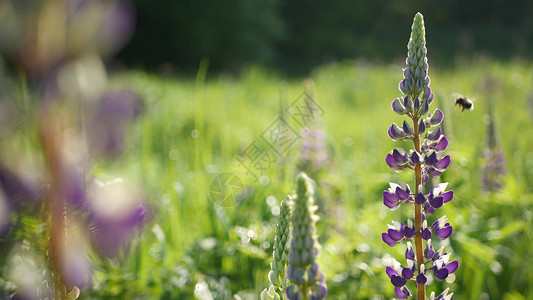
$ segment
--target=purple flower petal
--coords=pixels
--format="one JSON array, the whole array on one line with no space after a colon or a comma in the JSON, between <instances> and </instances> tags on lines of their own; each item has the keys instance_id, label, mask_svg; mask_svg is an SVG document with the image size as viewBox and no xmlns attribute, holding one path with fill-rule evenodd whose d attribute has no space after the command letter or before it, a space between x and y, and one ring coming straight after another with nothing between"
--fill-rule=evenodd
<instances>
[{"instance_id":1,"label":"purple flower petal","mask_svg":"<svg viewBox=\"0 0 533 300\"><path fill-rule=\"evenodd\" d=\"M300 294L298 291L296 286L294 285L289 285L291 286L287 287L286 292L285 290L287 298L293 300L299 300L301 299Z\"/></svg>"},{"instance_id":2,"label":"purple flower petal","mask_svg":"<svg viewBox=\"0 0 533 300\"><path fill-rule=\"evenodd\" d=\"M409 157L411 165L414 166L423 160L421 156L418 152L414 151L413 151Z\"/></svg>"},{"instance_id":3,"label":"purple flower petal","mask_svg":"<svg viewBox=\"0 0 533 300\"><path fill-rule=\"evenodd\" d=\"M416 97L414 101L413 108L415 111L419 111L420 109L420 101L419 97Z\"/></svg>"},{"instance_id":4,"label":"purple flower petal","mask_svg":"<svg viewBox=\"0 0 533 300\"><path fill-rule=\"evenodd\" d=\"M428 169L429 176L430 174L432 177L436 177L440 175L441 173L440 171L436 170L432 167Z\"/></svg>"},{"instance_id":5,"label":"purple flower petal","mask_svg":"<svg viewBox=\"0 0 533 300\"><path fill-rule=\"evenodd\" d=\"M386 273L390 278L394 275L398 275L397 271L393 268L389 266L387 266L386 269Z\"/></svg>"},{"instance_id":6,"label":"purple flower petal","mask_svg":"<svg viewBox=\"0 0 533 300\"><path fill-rule=\"evenodd\" d=\"M414 260L415 259L415 255L414 250L412 246L408 246L412 244L408 243L408 245L406 249L405 254L406 259Z\"/></svg>"},{"instance_id":7,"label":"purple flower petal","mask_svg":"<svg viewBox=\"0 0 533 300\"><path fill-rule=\"evenodd\" d=\"M388 233L382 233L382 239L385 243L391 247L395 246L398 243L390 237Z\"/></svg>"},{"instance_id":8,"label":"purple flower petal","mask_svg":"<svg viewBox=\"0 0 533 300\"><path fill-rule=\"evenodd\" d=\"M426 128L426 124L425 124L424 120L421 119L419 125L418 129L418 133L420 134L424 133Z\"/></svg>"},{"instance_id":9,"label":"purple flower petal","mask_svg":"<svg viewBox=\"0 0 533 300\"><path fill-rule=\"evenodd\" d=\"M420 112L422 116L423 115L424 115L428 113L429 109L429 103L427 99L425 99L424 102L424 103ZM425 97L425 96L424 94L424 99Z\"/></svg>"},{"instance_id":10,"label":"purple flower petal","mask_svg":"<svg viewBox=\"0 0 533 300\"><path fill-rule=\"evenodd\" d=\"M429 201L424 204L424 209L425 211L428 215L432 215L434 212L434 208L430 206Z\"/></svg>"},{"instance_id":11,"label":"purple flower petal","mask_svg":"<svg viewBox=\"0 0 533 300\"><path fill-rule=\"evenodd\" d=\"M392 210L393 210L397 209L400 205L400 202L392 203L384 201L383 204Z\"/></svg>"},{"instance_id":12,"label":"purple flower petal","mask_svg":"<svg viewBox=\"0 0 533 300\"><path fill-rule=\"evenodd\" d=\"M447 137L443 136L434 148L437 151L441 151L445 150L448 146L449 143Z\"/></svg>"},{"instance_id":13,"label":"purple flower petal","mask_svg":"<svg viewBox=\"0 0 533 300\"><path fill-rule=\"evenodd\" d=\"M444 193L440 196L443 198L443 203L445 203L453 199L454 193L453 191L448 191Z\"/></svg>"},{"instance_id":14,"label":"purple flower petal","mask_svg":"<svg viewBox=\"0 0 533 300\"><path fill-rule=\"evenodd\" d=\"M404 232L404 236L408 238L409 238L413 237L415 233L414 228L410 228L407 226L406 226L403 231Z\"/></svg>"},{"instance_id":15,"label":"purple flower petal","mask_svg":"<svg viewBox=\"0 0 533 300\"><path fill-rule=\"evenodd\" d=\"M406 111L411 111L412 109L412 101L411 103L410 98L409 96L405 96L403 100L403 104L406 109Z\"/></svg>"},{"instance_id":16,"label":"purple flower petal","mask_svg":"<svg viewBox=\"0 0 533 300\"><path fill-rule=\"evenodd\" d=\"M401 81L400 82L398 86L399 90L403 93L406 94L408 91L406 85L407 83L405 79Z\"/></svg>"},{"instance_id":17,"label":"purple flower petal","mask_svg":"<svg viewBox=\"0 0 533 300\"><path fill-rule=\"evenodd\" d=\"M424 257L428 260L432 260L435 254L435 251L432 245L429 245L429 248L428 245L424 251Z\"/></svg>"},{"instance_id":18,"label":"purple flower petal","mask_svg":"<svg viewBox=\"0 0 533 300\"><path fill-rule=\"evenodd\" d=\"M396 162L391 154L387 154L386 158L386 162L389 167L393 169L397 169L401 167L396 163Z\"/></svg>"},{"instance_id":19,"label":"purple flower petal","mask_svg":"<svg viewBox=\"0 0 533 300\"><path fill-rule=\"evenodd\" d=\"M388 132L388 134L390 138L396 141L402 139L405 135L404 131L400 128L394 123L389 127Z\"/></svg>"},{"instance_id":20,"label":"purple flower petal","mask_svg":"<svg viewBox=\"0 0 533 300\"><path fill-rule=\"evenodd\" d=\"M408 199L409 195L408 193L403 190L399 187L397 187L395 193L399 198L400 200L404 200Z\"/></svg>"},{"instance_id":21,"label":"purple flower petal","mask_svg":"<svg viewBox=\"0 0 533 300\"><path fill-rule=\"evenodd\" d=\"M391 278L391 283L396 287L401 287L405 285L406 281L406 279L405 279L400 276L396 275L392 275ZM448 272L445 268L446 272Z\"/></svg>"},{"instance_id":22,"label":"purple flower petal","mask_svg":"<svg viewBox=\"0 0 533 300\"><path fill-rule=\"evenodd\" d=\"M426 199L423 193L418 193L415 198L415 203L418 204L424 204L426 201Z\"/></svg>"},{"instance_id":23,"label":"purple flower petal","mask_svg":"<svg viewBox=\"0 0 533 300\"><path fill-rule=\"evenodd\" d=\"M418 284L422 284L422 285L426 284L427 280L426 276L422 273L417 276L416 280Z\"/></svg>"},{"instance_id":24,"label":"purple flower petal","mask_svg":"<svg viewBox=\"0 0 533 300\"><path fill-rule=\"evenodd\" d=\"M413 128L404 120L403 124L402 125L402 130L408 135L413 135L414 133Z\"/></svg>"},{"instance_id":25,"label":"purple flower petal","mask_svg":"<svg viewBox=\"0 0 533 300\"><path fill-rule=\"evenodd\" d=\"M429 122L430 125L435 126L441 123L444 117L444 116L443 112L439 109L436 109L436 110L430 119Z\"/></svg>"},{"instance_id":26,"label":"purple flower petal","mask_svg":"<svg viewBox=\"0 0 533 300\"><path fill-rule=\"evenodd\" d=\"M445 225L444 228L435 231L436 236L443 240L447 238L453 233L453 227L448 224L450 223L446 223L446 227Z\"/></svg>"},{"instance_id":27,"label":"purple flower petal","mask_svg":"<svg viewBox=\"0 0 533 300\"><path fill-rule=\"evenodd\" d=\"M399 197L394 193L388 192L390 191L385 190L384 192L383 190L383 200L387 202L394 203L399 201Z\"/></svg>"},{"instance_id":28,"label":"purple flower petal","mask_svg":"<svg viewBox=\"0 0 533 300\"><path fill-rule=\"evenodd\" d=\"M384 205L391 209L395 209L399 207L400 204L399 199L397 195L388 191L384 191L383 194L383 201Z\"/></svg>"},{"instance_id":29,"label":"purple flower petal","mask_svg":"<svg viewBox=\"0 0 533 300\"><path fill-rule=\"evenodd\" d=\"M448 270L449 274L453 273L458 269L459 265L457 260L455 260L451 262L444 267L445 268Z\"/></svg>"},{"instance_id":30,"label":"purple flower petal","mask_svg":"<svg viewBox=\"0 0 533 300\"><path fill-rule=\"evenodd\" d=\"M429 156L425 158L425 161L426 165L431 166L432 166L437 163L438 159L436 153L437 152L432 152Z\"/></svg>"},{"instance_id":31,"label":"purple flower petal","mask_svg":"<svg viewBox=\"0 0 533 300\"><path fill-rule=\"evenodd\" d=\"M405 108L402 103L402 99L401 98L397 98L392 102L391 106L393 111L400 115L405 113Z\"/></svg>"},{"instance_id":32,"label":"purple flower petal","mask_svg":"<svg viewBox=\"0 0 533 300\"><path fill-rule=\"evenodd\" d=\"M411 294L410 292L406 286L405 286L401 288L395 288L395 293L398 298L402 300L405 299L407 299Z\"/></svg>"},{"instance_id":33,"label":"purple flower petal","mask_svg":"<svg viewBox=\"0 0 533 300\"><path fill-rule=\"evenodd\" d=\"M434 209L439 208L443 205L443 198L444 197L441 196L428 200L430 204Z\"/></svg>"},{"instance_id":34,"label":"purple flower petal","mask_svg":"<svg viewBox=\"0 0 533 300\"><path fill-rule=\"evenodd\" d=\"M403 239L403 235L402 232L398 231L394 229L388 229L388 233L389 237L397 243L398 242L402 239Z\"/></svg>"},{"instance_id":35,"label":"purple flower petal","mask_svg":"<svg viewBox=\"0 0 533 300\"><path fill-rule=\"evenodd\" d=\"M412 278L414 275L413 271L411 269L407 268L403 268L402 272L402 276L403 278L408 280Z\"/></svg>"},{"instance_id":36,"label":"purple flower petal","mask_svg":"<svg viewBox=\"0 0 533 300\"><path fill-rule=\"evenodd\" d=\"M408 162L408 158L405 152L402 148L397 148L393 150L392 155L395 161L398 165L402 165Z\"/></svg>"},{"instance_id":37,"label":"purple flower petal","mask_svg":"<svg viewBox=\"0 0 533 300\"><path fill-rule=\"evenodd\" d=\"M439 270L434 270L434 274L437 279L442 280L446 279L447 278L449 273L448 269L444 268L443 268Z\"/></svg>"},{"instance_id":38,"label":"purple flower petal","mask_svg":"<svg viewBox=\"0 0 533 300\"><path fill-rule=\"evenodd\" d=\"M325 285L323 284L317 284L319 285L314 285L311 289L310 300L321 300L326 298L327 296L327 289Z\"/></svg>"},{"instance_id":39,"label":"purple flower petal","mask_svg":"<svg viewBox=\"0 0 533 300\"><path fill-rule=\"evenodd\" d=\"M423 84L422 79L420 78L418 78L416 82L416 88L418 91L422 90Z\"/></svg>"},{"instance_id":40,"label":"purple flower petal","mask_svg":"<svg viewBox=\"0 0 533 300\"><path fill-rule=\"evenodd\" d=\"M428 134L427 139L433 141L437 141L441 136L442 135L441 130L442 129L438 128L437 129Z\"/></svg>"},{"instance_id":41,"label":"purple flower petal","mask_svg":"<svg viewBox=\"0 0 533 300\"><path fill-rule=\"evenodd\" d=\"M425 240L427 240L431 238L431 231L427 228L425 229L421 232L421 237Z\"/></svg>"},{"instance_id":42,"label":"purple flower petal","mask_svg":"<svg viewBox=\"0 0 533 300\"><path fill-rule=\"evenodd\" d=\"M436 163L434 165L435 169L439 170L441 171L446 169L450 164L451 163L451 159L449 155L446 155L446 156Z\"/></svg>"},{"instance_id":43,"label":"purple flower petal","mask_svg":"<svg viewBox=\"0 0 533 300\"><path fill-rule=\"evenodd\" d=\"M407 194L410 194L411 192L410 188L408 184L405 184L404 190L405 190Z\"/></svg>"}]
</instances>

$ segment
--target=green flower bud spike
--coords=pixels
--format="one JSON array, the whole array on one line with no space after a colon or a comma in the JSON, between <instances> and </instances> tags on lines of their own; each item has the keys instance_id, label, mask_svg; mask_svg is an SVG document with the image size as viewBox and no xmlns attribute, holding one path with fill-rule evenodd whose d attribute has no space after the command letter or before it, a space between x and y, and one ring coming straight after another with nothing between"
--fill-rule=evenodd
<instances>
[{"instance_id":1,"label":"green flower bud spike","mask_svg":"<svg viewBox=\"0 0 533 300\"><path fill-rule=\"evenodd\" d=\"M273 259L270 265L271 266L271 270L268 275L269 280L272 284L268 289L264 289L261 295L261 300L284 299L279 295L283 295L288 280L285 276L289 251L289 247L288 243L290 239L290 222L291 212L290 207L292 200L290 196L287 196L282 202L280 206L280 213L278 217L278 222L276 228L276 232L273 255Z\"/></svg>"},{"instance_id":2,"label":"green flower bud spike","mask_svg":"<svg viewBox=\"0 0 533 300\"><path fill-rule=\"evenodd\" d=\"M286 295L289 300L304 300L311 299L318 300L323 299L327 296L327 291L324 277L320 271L318 263L316 261L320 247L317 240L315 224L319 218L315 213L318 207L314 204L314 194L309 177L305 173L300 173L297 178L297 194L294 200L294 206L292 218L292 239L290 243L290 250L288 260L287 276L292 283L286 290Z\"/></svg>"}]
</instances>

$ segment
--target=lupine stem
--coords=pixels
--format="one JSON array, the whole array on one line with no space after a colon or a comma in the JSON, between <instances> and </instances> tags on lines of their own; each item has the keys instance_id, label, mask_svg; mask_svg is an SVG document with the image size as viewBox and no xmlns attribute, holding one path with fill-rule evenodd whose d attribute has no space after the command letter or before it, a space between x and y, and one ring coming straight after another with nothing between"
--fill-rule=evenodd
<instances>
[{"instance_id":1,"label":"lupine stem","mask_svg":"<svg viewBox=\"0 0 533 300\"><path fill-rule=\"evenodd\" d=\"M394 123L388 128L388 135L393 141L412 140L414 145L409 154L401 147L395 149L385 157L388 166L397 172L407 169L415 169L415 188L413 194L408 184L402 183L390 183L390 188L383 192L383 204L393 210L398 208L402 203L413 204L415 209L415 223L408 219L407 225L401 222L393 221L393 225L388 225L388 230L382 234L382 239L388 246L392 247L404 241L414 239L416 249L408 242L405 257L407 261L407 268L394 259L393 266L386 266L386 272L395 288L395 294L400 299L414 298L420 300L425 300L425 293L428 271L441 281L456 271L459 265L457 260L450 262L450 254L440 250L436 252L431 244L432 235L444 241L452 234L452 228L445 215L428 227L426 217L453 199L453 191L445 191L448 182L439 184L426 194L421 191L421 184L433 177L438 176L452 163L449 155L442 157L442 152L448 147L448 140L438 127L445 115L437 108L433 114L429 113L429 106L434 99L434 95L429 85L427 54L423 16L418 12L413 21L411 36L408 45L408 56L406 60L406 67L403 71L404 78L398 86L403 95L392 102L391 109L398 114L406 115L413 121L413 127L404 120L401 127ZM452 299L453 293L448 295L449 288L435 298L435 293L431 292L430 299ZM417 281L417 297L413 296L406 285L410 281ZM432 264L427 270L424 261ZM426 247L423 251L423 239ZM433 131L425 130L434 127Z\"/></svg>"},{"instance_id":2,"label":"lupine stem","mask_svg":"<svg viewBox=\"0 0 533 300\"><path fill-rule=\"evenodd\" d=\"M421 236L422 226L421 205L415 203L415 246L417 266L417 274L421 273L420 272L420 267L423 263L424 256L423 255L423 245ZM413 120L414 136L413 141L415 149L420 154L420 140L418 130L418 117L414 117ZM422 181L421 176L422 171L421 168L421 162L415 165L415 195L418 195L419 191L419 187ZM425 284L417 284L417 300L425 300Z\"/></svg>"}]
</instances>

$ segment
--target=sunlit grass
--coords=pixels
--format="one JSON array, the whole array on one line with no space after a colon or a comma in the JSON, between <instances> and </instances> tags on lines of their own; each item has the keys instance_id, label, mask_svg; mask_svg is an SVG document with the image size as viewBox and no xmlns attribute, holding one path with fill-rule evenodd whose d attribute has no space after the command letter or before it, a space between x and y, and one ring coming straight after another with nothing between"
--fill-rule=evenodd
<instances>
[{"instance_id":1,"label":"sunlit grass","mask_svg":"<svg viewBox=\"0 0 533 300\"><path fill-rule=\"evenodd\" d=\"M125 296L189 299L210 292L215 299L231 299L232 294L255 300L266 286L275 225L266 197L274 196L278 203L292 191L299 144L281 161L268 170L269 184L252 183L252 192L234 207L215 207L209 197L210 180L219 173L230 172L236 156L252 142L261 140L261 134L279 115L282 110L303 93L306 80L314 81L314 96L325 112L321 122L333 159L332 171L322 176L338 188L340 201L323 200L325 206L341 206L344 213L340 218L326 216L318 225L323 247L319 260L328 282L331 299L384 299L392 296L384 270L386 252L398 257L403 253L390 248L379 239L387 220L403 218L402 212L386 210L381 203L381 194L388 181L401 180L403 175L391 173L384 161L386 153L396 145L385 137L391 119L399 122L401 118L390 111L390 102L400 94L395 87L401 77L400 66L375 66L354 61L318 68L308 79L287 80L258 68L252 68L240 77L212 75L189 80L164 78L154 75L132 71L115 78L115 85L131 86L144 98L145 108L142 120L131 131L126 155L106 166L122 176L141 179L147 188L153 209L153 218L131 250L125 267L110 265L102 268L97 275L99 286L93 293L96 297ZM517 299L533 297L532 243L533 173L533 108L531 104L533 75L530 63L479 62L448 69L430 69L431 83L436 99L446 115L445 131L450 141L450 153L454 162L443 177L455 190L454 205L443 209L442 214L447 214L457 234L449 247L461 263L452 289L459 298L477 299L485 292L492 299ZM481 170L486 139L487 104L493 100L497 132L507 161L508 173L504 189L494 194L481 193ZM453 106L456 93L475 99L475 110L462 113Z\"/></svg>"}]
</instances>

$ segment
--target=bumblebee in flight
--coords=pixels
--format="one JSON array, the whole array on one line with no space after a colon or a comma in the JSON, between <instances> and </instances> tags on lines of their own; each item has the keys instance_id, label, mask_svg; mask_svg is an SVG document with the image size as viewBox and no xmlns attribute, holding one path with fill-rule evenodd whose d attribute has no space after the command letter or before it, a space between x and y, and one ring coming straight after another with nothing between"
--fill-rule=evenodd
<instances>
[{"instance_id":1,"label":"bumblebee in flight","mask_svg":"<svg viewBox=\"0 0 533 300\"><path fill-rule=\"evenodd\" d=\"M474 109L474 105L472 101L466 97L462 96L458 96L460 97L457 97L455 102L455 106L459 105L462 109L462 111L463 113L465 109L469 110L473 110Z\"/></svg>"}]
</instances>

